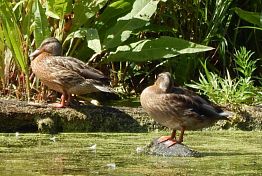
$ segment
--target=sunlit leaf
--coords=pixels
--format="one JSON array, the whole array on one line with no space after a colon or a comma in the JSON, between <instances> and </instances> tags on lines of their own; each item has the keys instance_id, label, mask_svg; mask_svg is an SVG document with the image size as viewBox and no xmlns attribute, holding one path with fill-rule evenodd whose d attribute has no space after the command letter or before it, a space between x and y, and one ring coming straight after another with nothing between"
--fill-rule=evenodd
<instances>
[{"instance_id":1,"label":"sunlit leaf","mask_svg":"<svg viewBox=\"0 0 262 176\"><path fill-rule=\"evenodd\" d=\"M100 35L100 38L103 39L106 34L106 31L116 23L118 18L124 15L132 9L132 6L135 0L119 0L110 4L110 5L105 8L104 12L101 15L100 14L96 23L96 28L97 28Z\"/></svg>"},{"instance_id":2,"label":"sunlit leaf","mask_svg":"<svg viewBox=\"0 0 262 176\"><path fill-rule=\"evenodd\" d=\"M66 56L71 55L69 54L71 51L72 46L73 48L73 42L75 38L82 39L84 39L87 33L87 29L83 28L80 28L80 29L69 34L64 41L65 44L66 42L70 41L70 44L68 49L66 53Z\"/></svg>"},{"instance_id":3,"label":"sunlit leaf","mask_svg":"<svg viewBox=\"0 0 262 176\"><path fill-rule=\"evenodd\" d=\"M83 28L80 29L68 35L64 42L66 42L70 40L70 44L69 48L71 48L73 43L73 39L77 38L82 39L86 38L87 43L88 47L96 52L96 53L100 53L101 51L101 46L99 36L97 30L93 28L87 28L89 29Z\"/></svg>"},{"instance_id":4,"label":"sunlit leaf","mask_svg":"<svg viewBox=\"0 0 262 176\"><path fill-rule=\"evenodd\" d=\"M41 43L45 38L50 37L50 32L47 17L46 17L44 9L43 9L41 4L40 4L39 0L35 0L34 7L34 22L33 26L34 32L34 40L35 38L36 47L39 47Z\"/></svg>"},{"instance_id":5,"label":"sunlit leaf","mask_svg":"<svg viewBox=\"0 0 262 176\"><path fill-rule=\"evenodd\" d=\"M5 1L5 2L0 4L0 12L1 16L4 16L4 18L1 18L3 23L3 28L6 41L6 43L9 48L13 53L14 57L15 55L15 60L17 64L25 74L28 74L28 71L27 58L23 55L22 42L23 37L22 36L18 26L16 22L15 24L14 21L17 21L14 14L13 15L12 8L7 4L9 3Z\"/></svg>"},{"instance_id":6,"label":"sunlit leaf","mask_svg":"<svg viewBox=\"0 0 262 176\"><path fill-rule=\"evenodd\" d=\"M56 19L63 19L65 13L67 13L71 12L72 6L72 0L47 0L46 7L46 15Z\"/></svg>"},{"instance_id":7,"label":"sunlit leaf","mask_svg":"<svg viewBox=\"0 0 262 176\"><path fill-rule=\"evenodd\" d=\"M74 24L75 28L81 27L89 21L87 20L89 20L97 14L102 7L106 4L108 0L77 0L79 1L75 1L73 9L74 13L75 12L74 16L75 14L73 21L74 19Z\"/></svg>"},{"instance_id":8,"label":"sunlit leaf","mask_svg":"<svg viewBox=\"0 0 262 176\"><path fill-rule=\"evenodd\" d=\"M102 50L100 41L99 36L97 30L93 28L89 28L87 31L86 35L86 39L88 44L88 47L93 50L97 53L100 53L101 51Z\"/></svg>"},{"instance_id":9,"label":"sunlit leaf","mask_svg":"<svg viewBox=\"0 0 262 176\"><path fill-rule=\"evenodd\" d=\"M29 74L29 70L27 52L24 47L27 47L27 42L26 44L25 39L28 43L29 35L29 26L23 26L20 24L26 24L30 21L31 15L32 14L29 14L25 17L19 18L19 20L16 17L16 12L12 10L12 5L9 1L4 1L0 3L0 20L2 23L3 31L5 40L4 41L7 47L11 50L13 58L16 64L21 70L24 73L27 97L28 101L30 98L30 91ZM25 6L27 7L27 12L30 13L31 11L32 5L32 1L29 0ZM21 11L19 11L18 14L21 14ZM19 21L20 20L24 21L23 22ZM18 5L22 5L24 4L20 4Z\"/></svg>"},{"instance_id":10,"label":"sunlit leaf","mask_svg":"<svg viewBox=\"0 0 262 176\"><path fill-rule=\"evenodd\" d=\"M110 4L105 10L99 17L98 20L98 24L101 23L104 25L108 23L110 23L115 20L116 22L116 18L120 16L118 15L122 15L126 13L132 9L132 6L135 0L119 0Z\"/></svg>"},{"instance_id":11,"label":"sunlit leaf","mask_svg":"<svg viewBox=\"0 0 262 176\"><path fill-rule=\"evenodd\" d=\"M84 38L86 35L87 31L88 30L84 28L80 28L80 29L69 34L65 40L63 41L66 42L69 40L76 38Z\"/></svg>"},{"instance_id":12,"label":"sunlit leaf","mask_svg":"<svg viewBox=\"0 0 262 176\"><path fill-rule=\"evenodd\" d=\"M113 48L119 45L128 39L133 30L140 28L144 26L149 23L148 22L153 14L154 14L157 8L157 4L158 4L160 0L136 0L133 5L133 7L130 13L129 13L123 17L118 19L118 22L113 27L108 30L103 44L106 49Z\"/></svg>"},{"instance_id":13,"label":"sunlit leaf","mask_svg":"<svg viewBox=\"0 0 262 176\"><path fill-rule=\"evenodd\" d=\"M130 45L119 46L116 51L111 53L109 57L105 60L108 61L134 61L139 62L159 59L164 58L171 58L181 54L186 54L202 52L210 50L214 48L202 45L201 45L194 43L181 39L170 37L168 37L164 36L157 39L149 40L150 39L144 40L142 40L138 42L129 44Z\"/></svg>"}]
</instances>

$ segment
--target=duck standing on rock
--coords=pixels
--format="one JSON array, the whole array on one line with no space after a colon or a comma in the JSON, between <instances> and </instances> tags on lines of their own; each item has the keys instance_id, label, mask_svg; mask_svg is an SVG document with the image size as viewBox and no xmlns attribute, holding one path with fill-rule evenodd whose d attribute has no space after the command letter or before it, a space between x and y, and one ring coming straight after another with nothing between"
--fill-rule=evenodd
<instances>
[{"instance_id":1,"label":"duck standing on rock","mask_svg":"<svg viewBox=\"0 0 262 176\"><path fill-rule=\"evenodd\" d=\"M218 107L205 100L193 92L184 88L174 87L172 76L169 72L165 72L158 75L157 79L154 84L155 85L150 86L143 90L140 98L141 104L144 110L156 121L162 125L167 127L173 129L171 136L164 136L159 138L158 141L159 143L163 142L168 141L167 145L169 147L177 143L183 143L184 130L195 130L204 128L212 125L219 120L228 120L228 114ZM181 131L180 135L178 139L176 139L176 133L177 129Z\"/></svg>"},{"instance_id":2,"label":"duck standing on rock","mask_svg":"<svg viewBox=\"0 0 262 176\"><path fill-rule=\"evenodd\" d=\"M112 92L112 89L108 86L109 80L102 72L89 66L85 63L75 58L71 57L66 57L62 56L62 47L60 42L56 38L53 37L45 39L41 44L40 47L30 54L30 56L32 59L31 66L32 70L36 77L40 79L42 83L51 89L56 91L62 93L61 100L60 104L55 107L64 107L69 104L71 95L74 94L78 95L101 91L104 92Z\"/></svg>"}]
</instances>

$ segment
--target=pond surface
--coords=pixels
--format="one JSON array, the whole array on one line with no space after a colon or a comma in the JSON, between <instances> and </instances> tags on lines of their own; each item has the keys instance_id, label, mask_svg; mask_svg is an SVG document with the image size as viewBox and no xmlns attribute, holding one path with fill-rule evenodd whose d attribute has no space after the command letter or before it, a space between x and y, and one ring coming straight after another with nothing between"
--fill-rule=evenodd
<instances>
[{"instance_id":1,"label":"pond surface","mask_svg":"<svg viewBox=\"0 0 262 176\"><path fill-rule=\"evenodd\" d=\"M227 131L195 131L186 133L184 143L191 148L199 152L204 156L196 158L189 158L154 156L143 154L137 154L137 148L146 146L153 138L165 135L169 132L131 133L64 133L53 136L45 134L8 134L4 133L0 134L0 175L84 175L182 175L262 175L262 139L261 132Z\"/></svg>"}]
</instances>

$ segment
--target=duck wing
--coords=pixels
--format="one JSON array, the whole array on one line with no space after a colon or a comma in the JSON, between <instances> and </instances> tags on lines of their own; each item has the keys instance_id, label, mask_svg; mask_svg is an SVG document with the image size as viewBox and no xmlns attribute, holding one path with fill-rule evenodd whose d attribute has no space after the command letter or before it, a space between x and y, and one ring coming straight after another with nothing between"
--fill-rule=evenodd
<instances>
[{"instance_id":1,"label":"duck wing","mask_svg":"<svg viewBox=\"0 0 262 176\"><path fill-rule=\"evenodd\" d=\"M108 83L109 81L109 79L100 71L88 65L82 61L72 57L54 56L50 59L50 66L56 65L57 66L66 70L70 70L75 72L80 75L86 79L92 79L104 82L104 83Z\"/></svg>"},{"instance_id":2,"label":"duck wing","mask_svg":"<svg viewBox=\"0 0 262 176\"><path fill-rule=\"evenodd\" d=\"M65 91L69 91L69 89L71 93L78 94L83 94L93 92L103 91L104 92L112 92L111 88L107 86L106 86L99 80L91 79L87 79L82 76L76 72L72 70L66 69L66 68L62 66L57 65L52 67L50 72L49 72L51 77L53 78L52 81L53 82L61 86Z\"/></svg>"},{"instance_id":3,"label":"duck wing","mask_svg":"<svg viewBox=\"0 0 262 176\"><path fill-rule=\"evenodd\" d=\"M164 98L167 100L170 100L169 104L175 108L179 107L180 109L184 108L184 110L189 111L195 115L203 117L218 119L227 119L228 114L223 111L222 109L217 106L212 104L210 101L206 100L193 92L187 89L178 87L173 87L169 93L165 94L168 98Z\"/></svg>"}]
</instances>

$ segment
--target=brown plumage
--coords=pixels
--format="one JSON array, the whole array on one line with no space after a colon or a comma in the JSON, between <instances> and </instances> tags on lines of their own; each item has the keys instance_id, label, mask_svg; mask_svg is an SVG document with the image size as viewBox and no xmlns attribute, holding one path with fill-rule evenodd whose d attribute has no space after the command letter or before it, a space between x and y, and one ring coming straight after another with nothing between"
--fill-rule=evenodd
<instances>
[{"instance_id":1,"label":"brown plumage","mask_svg":"<svg viewBox=\"0 0 262 176\"><path fill-rule=\"evenodd\" d=\"M61 56L62 51L62 47L59 41L55 38L46 38L42 43L40 47L29 56L33 58L31 63L31 67L33 72L41 81L44 84L51 89L56 91L62 93L61 104L56 107L65 107L65 102L69 103L71 94L79 95L84 94L101 91L107 92L111 92L111 89L106 85L110 82L107 77L103 75L103 73L89 66L85 63L75 58L71 57L67 57Z\"/></svg>"},{"instance_id":2,"label":"brown plumage","mask_svg":"<svg viewBox=\"0 0 262 176\"><path fill-rule=\"evenodd\" d=\"M159 74L157 79L154 84L155 85L150 86L143 90L140 98L141 104L145 111L156 121L162 125L173 129L172 136L165 136L160 138L158 142L163 142L168 140L172 141L170 146L183 141L183 135L185 130L192 130L201 129L213 125L216 121L221 120L226 120L228 115L228 114L222 111L218 106L212 105L209 101L205 100L193 92L183 88L173 86L173 80L170 73L166 72ZM176 130L180 130L181 132L179 139L176 139Z\"/></svg>"}]
</instances>

